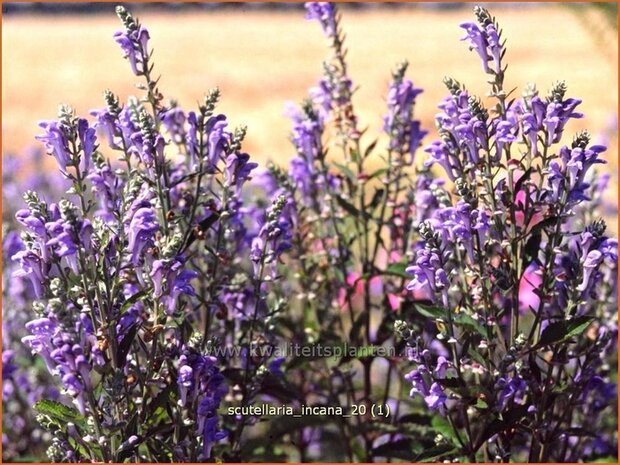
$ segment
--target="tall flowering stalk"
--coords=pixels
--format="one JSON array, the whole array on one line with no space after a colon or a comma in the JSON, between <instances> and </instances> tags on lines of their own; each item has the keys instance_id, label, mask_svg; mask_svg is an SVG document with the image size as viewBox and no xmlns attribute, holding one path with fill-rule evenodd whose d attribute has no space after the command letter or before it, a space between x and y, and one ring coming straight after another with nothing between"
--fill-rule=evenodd
<instances>
[{"instance_id":1,"label":"tall flowering stalk","mask_svg":"<svg viewBox=\"0 0 620 465\"><path fill-rule=\"evenodd\" d=\"M353 101L354 85L349 75L340 15L335 5L330 3L307 3L307 18L319 22L332 52L323 65L323 76L299 108L293 107L289 111L293 125L292 142L296 152L287 172L274 166L272 172L277 188L291 197L296 213L296 230L293 234L293 244L290 280L295 280L300 295L295 307L296 316L293 339L304 344L336 340L358 347L370 347L393 343L390 329L401 306L401 288L405 278L403 258L408 251L414 198L406 191L411 183L415 155L425 134L414 114L415 99L422 91L405 77L407 62L397 65L387 92L387 112L382 125L386 142L381 149L377 142L364 143ZM358 357L345 356L327 379L322 371L289 377L301 393L305 403L315 403L313 387L318 383L328 383L330 403L348 408L350 404L363 404L366 417L333 418L334 426L344 441L344 455L350 460L374 460L375 439L383 421L378 419L364 425L370 418L370 411L375 404L385 405L392 397L390 384L397 368L394 360L377 356L372 352ZM300 457L306 458L312 449L308 439L317 429L311 426L300 428L297 441ZM329 370L331 366L324 360L316 360L314 364ZM370 170L369 165L377 160L381 166ZM292 362L310 366L301 360Z\"/></svg>"},{"instance_id":2,"label":"tall flowering stalk","mask_svg":"<svg viewBox=\"0 0 620 465\"><path fill-rule=\"evenodd\" d=\"M145 96L122 105L113 92L105 91L105 107L92 112L96 122L77 116L69 106L61 106L58 120L40 123L44 133L38 137L58 164L61 175L71 185L61 199L46 200L33 191L25 193L26 207L14 213L22 228L21 241L11 235L11 260L18 267L14 274L33 295L35 317L25 325L24 345L41 358L63 397L47 395L35 405L39 421L53 439L47 455L54 461L193 461L214 458L214 447L228 436L217 410L230 388L222 369L237 363L258 369L237 355L215 357L211 353L216 344L235 344L243 330L235 325L240 315L228 314L227 307L245 288L230 284L234 278L252 282L253 243L264 239L268 244L258 262L265 268L274 268L287 233L267 226L258 232L243 218L249 212L259 218L263 209L244 201L244 185L256 166L241 149L245 128L229 132L226 116L215 113L219 90L209 92L197 111L184 112L176 104L166 105L154 79L148 31L123 7L116 8L125 29L115 35L134 74L144 79ZM5 361L10 368L13 353L6 351ZM121 165L104 152L116 153ZM249 316L242 307L246 318L256 320L260 315ZM192 335L193 325L203 330ZM216 313L222 322L213 323Z\"/></svg>"},{"instance_id":3,"label":"tall flowering stalk","mask_svg":"<svg viewBox=\"0 0 620 465\"><path fill-rule=\"evenodd\" d=\"M427 147L429 165L438 165L455 187L432 194L436 206L428 210L418 228L420 238L412 244L416 259L407 270L412 275L407 290L425 294L427 301L414 304L418 314L435 321L437 327L399 322L399 330L411 347L409 357L416 367L405 377L412 385L411 396L421 396L428 408L445 419L447 425L438 444L444 447L443 457L465 456L471 461L568 461L603 455L614 449L615 436L607 431L590 436L590 426L601 422L603 413L612 409L616 396L607 361L614 355L617 337L617 240L606 235L603 219L582 221L578 212L600 194L594 166L606 162L601 156L606 147L592 144L588 132L581 132L565 144L564 129L572 119L584 117L576 110L581 100L569 97L565 83L556 83L545 98L531 85L516 100L504 87L506 49L496 21L484 8L475 7L476 22L462 23L470 48L478 53L491 86L489 94L494 101L490 109L452 78L445 81L450 94L440 105L436 121L440 138Z\"/></svg>"}]
</instances>

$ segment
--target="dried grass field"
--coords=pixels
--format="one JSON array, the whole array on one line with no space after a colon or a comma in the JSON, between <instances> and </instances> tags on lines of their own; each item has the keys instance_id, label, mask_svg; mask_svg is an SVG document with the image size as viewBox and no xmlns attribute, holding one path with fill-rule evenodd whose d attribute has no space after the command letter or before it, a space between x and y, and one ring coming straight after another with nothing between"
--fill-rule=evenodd
<instances>
[{"instance_id":1,"label":"dried grass field","mask_svg":"<svg viewBox=\"0 0 620 465\"><path fill-rule=\"evenodd\" d=\"M168 12L140 11L141 21L149 27L155 52L156 72L162 75L161 88L167 98L176 98L185 109L193 106L211 86L219 86L223 93L221 108L234 124L248 124L249 131L245 147L255 159L283 162L293 153L288 140L289 124L283 114L286 101L300 101L319 77L327 46L317 25L304 20L302 11L269 12L263 11ZM102 92L107 87L124 98L137 92L135 79L111 36L120 26L110 3L110 12L93 15L39 16L25 15L5 16L2 27L2 139L4 152L18 152L35 143L38 119L54 118L58 103L67 102L81 113L103 105ZM414 8L358 10L343 9L343 25L347 34L351 75L359 88L355 100L363 122L375 134L380 132L386 89L395 63L406 58L410 63L410 75L416 85L425 88L416 110L426 127L432 129L436 105L446 92L441 80L447 74L466 84L471 91L484 94L484 79L477 55L468 52L458 24L471 18L470 9L444 10ZM503 27L508 43L508 85L519 93L527 82L535 82L544 94L555 80L565 79L571 96L581 97L586 118L578 122L597 136L608 130L617 111L617 41L594 12L576 13L554 5L524 8L490 6ZM617 149L609 150L610 170L616 172ZM573 125L567 131L582 129Z\"/></svg>"}]
</instances>

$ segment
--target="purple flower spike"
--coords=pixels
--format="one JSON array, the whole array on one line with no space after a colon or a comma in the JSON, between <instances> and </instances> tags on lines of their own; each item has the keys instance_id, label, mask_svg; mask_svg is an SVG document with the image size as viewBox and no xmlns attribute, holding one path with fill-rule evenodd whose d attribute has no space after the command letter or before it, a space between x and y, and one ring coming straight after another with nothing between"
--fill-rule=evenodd
<instances>
[{"instance_id":1,"label":"purple flower spike","mask_svg":"<svg viewBox=\"0 0 620 465\"><path fill-rule=\"evenodd\" d=\"M324 33L326 36L332 38L336 36L337 32L336 12L333 4L328 2L307 2L305 5L307 12L306 19L311 20L316 20L320 23Z\"/></svg>"},{"instance_id":2,"label":"purple flower spike","mask_svg":"<svg viewBox=\"0 0 620 465\"><path fill-rule=\"evenodd\" d=\"M48 154L53 155L62 171L65 171L67 166L73 163L68 146L68 141L64 132L62 124L56 121L42 121L38 125L45 130L44 134L34 137L38 140L44 143Z\"/></svg>"},{"instance_id":3,"label":"purple flower spike","mask_svg":"<svg viewBox=\"0 0 620 465\"><path fill-rule=\"evenodd\" d=\"M144 207L137 210L132 219L129 226L128 241L128 248L131 252L131 262L135 265L140 264L140 257L144 248L148 245L152 245L155 232L159 231L159 226L156 213L152 207Z\"/></svg>"},{"instance_id":4,"label":"purple flower spike","mask_svg":"<svg viewBox=\"0 0 620 465\"><path fill-rule=\"evenodd\" d=\"M468 40L470 44L470 49L476 51L480 56L482 63L484 72L489 74L490 70L488 63L490 58L487 51L488 44L486 35L477 24L470 22L460 23L461 28L465 29L466 35L460 40Z\"/></svg>"},{"instance_id":5,"label":"purple flower spike","mask_svg":"<svg viewBox=\"0 0 620 465\"><path fill-rule=\"evenodd\" d=\"M78 121L78 135L82 152L81 164L80 168L82 172L89 172L91 160L92 155L96 148L96 130L88 125L88 121L81 117Z\"/></svg>"},{"instance_id":6,"label":"purple flower spike","mask_svg":"<svg viewBox=\"0 0 620 465\"><path fill-rule=\"evenodd\" d=\"M436 410L440 412L440 414L445 415L447 410L446 405L447 397L443 389L439 383L435 382L431 386L428 394L424 396L424 400L428 407L432 410Z\"/></svg>"}]
</instances>

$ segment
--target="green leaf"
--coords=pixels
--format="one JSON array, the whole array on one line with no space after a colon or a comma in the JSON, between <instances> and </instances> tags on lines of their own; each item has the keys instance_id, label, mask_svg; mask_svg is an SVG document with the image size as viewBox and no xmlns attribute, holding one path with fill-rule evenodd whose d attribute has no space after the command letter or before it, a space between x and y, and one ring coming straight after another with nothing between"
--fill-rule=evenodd
<instances>
[{"instance_id":1,"label":"green leaf","mask_svg":"<svg viewBox=\"0 0 620 465\"><path fill-rule=\"evenodd\" d=\"M63 426L70 422L79 425L84 425L85 423L84 417L79 413L77 409L68 406L59 402L45 399L36 402L33 409L40 414L49 417L53 422Z\"/></svg>"},{"instance_id":2,"label":"green leaf","mask_svg":"<svg viewBox=\"0 0 620 465\"><path fill-rule=\"evenodd\" d=\"M329 419L316 415L305 415L300 417L288 416L281 416L270 419L266 424L270 441L273 443L277 442L281 437L307 427L312 427L323 426L333 422L333 419ZM242 450L242 455L250 454L259 447L265 445L265 438L261 436L247 439Z\"/></svg>"},{"instance_id":3,"label":"green leaf","mask_svg":"<svg viewBox=\"0 0 620 465\"><path fill-rule=\"evenodd\" d=\"M379 168L369 175L368 180L369 178L369 180L379 176L388 171L388 169L386 168Z\"/></svg>"},{"instance_id":4,"label":"green leaf","mask_svg":"<svg viewBox=\"0 0 620 465\"><path fill-rule=\"evenodd\" d=\"M558 220L558 216L553 216L545 219L538 223L532 227L531 234L535 234L541 231L550 226L555 225Z\"/></svg>"},{"instance_id":5,"label":"green leaf","mask_svg":"<svg viewBox=\"0 0 620 465\"><path fill-rule=\"evenodd\" d=\"M452 445L440 445L429 449L417 455L413 461L414 462L426 462L437 461L441 458L458 452L458 449Z\"/></svg>"},{"instance_id":6,"label":"green leaf","mask_svg":"<svg viewBox=\"0 0 620 465\"><path fill-rule=\"evenodd\" d=\"M121 315L128 311L131 306L148 293L150 292L150 289L146 289L141 291L134 294L126 300L123 304L121 308Z\"/></svg>"},{"instance_id":7,"label":"green leaf","mask_svg":"<svg viewBox=\"0 0 620 465\"><path fill-rule=\"evenodd\" d=\"M529 414L527 413L528 405L515 407L504 413L502 419L498 418L495 418L487 424L478 438L474 450L476 451L492 436L496 434L501 433L511 428L524 417Z\"/></svg>"},{"instance_id":8,"label":"green leaf","mask_svg":"<svg viewBox=\"0 0 620 465\"><path fill-rule=\"evenodd\" d=\"M364 158L367 158L372 152L375 149L378 142L378 139L376 139L371 143L369 145L364 152Z\"/></svg>"},{"instance_id":9,"label":"green leaf","mask_svg":"<svg viewBox=\"0 0 620 465\"><path fill-rule=\"evenodd\" d=\"M483 400L482 399L478 399L475 405L473 406L479 409L486 409L488 408L488 404Z\"/></svg>"},{"instance_id":10,"label":"green leaf","mask_svg":"<svg viewBox=\"0 0 620 465\"><path fill-rule=\"evenodd\" d=\"M457 324L464 326L477 332L481 335L486 338L487 336L487 332L485 328L477 321L470 316L465 313L460 313L455 315L453 320Z\"/></svg>"},{"instance_id":11,"label":"green leaf","mask_svg":"<svg viewBox=\"0 0 620 465\"><path fill-rule=\"evenodd\" d=\"M541 233L537 232L539 233L532 234L526 243L524 250L524 261L522 266L524 270L534 261L536 260L540 251L540 248L542 237Z\"/></svg>"},{"instance_id":12,"label":"green leaf","mask_svg":"<svg viewBox=\"0 0 620 465\"><path fill-rule=\"evenodd\" d=\"M384 195L385 191L384 189L376 189L372 199L371 200L368 206L369 210L374 210L380 203Z\"/></svg>"},{"instance_id":13,"label":"green leaf","mask_svg":"<svg viewBox=\"0 0 620 465\"><path fill-rule=\"evenodd\" d=\"M383 274L393 275L407 279L411 279L412 276L405 271L408 266L408 264L400 262L401 263L392 263L384 270Z\"/></svg>"},{"instance_id":14,"label":"green leaf","mask_svg":"<svg viewBox=\"0 0 620 465\"><path fill-rule=\"evenodd\" d=\"M370 219L370 214L363 212L358 209L352 204L346 200L339 196L336 197L336 198L341 207L348 213L355 218L359 218Z\"/></svg>"},{"instance_id":15,"label":"green leaf","mask_svg":"<svg viewBox=\"0 0 620 465\"><path fill-rule=\"evenodd\" d=\"M446 438L452 439L456 439L455 431L449 421L442 417L437 416L433 418L431 423L433 430L442 435Z\"/></svg>"},{"instance_id":16,"label":"green leaf","mask_svg":"<svg viewBox=\"0 0 620 465\"><path fill-rule=\"evenodd\" d=\"M119 362L120 366L124 366L129 352L138 330L140 324L133 324L129 329L118 346L117 353L117 358Z\"/></svg>"},{"instance_id":17,"label":"green leaf","mask_svg":"<svg viewBox=\"0 0 620 465\"><path fill-rule=\"evenodd\" d=\"M372 450L372 455L376 457L395 458L407 461L411 461L416 457L412 450L413 449L411 439L406 438L382 444Z\"/></svg>"},{"instance_id":18,"label":"green leaf","mask_svg":"<svg viewBox=\"0 0 620 465\"><path fill-rule=\"evenodd\" d=\"M440 318L443 319L447 318L448 310L442 307L425 305L421 304L415 304L415 307L418 313L419 313L423 316L430 318L436 319Z\"/></svg>"},{"instance_id":19,"label":"green leaf","mask_svg":"<svg viewBox=\"0 0 620 465\"><path fill-rule=\"evenodd\" d=\"M539 342L536 347L543 347L555 343L564 341L572 337L580 335L589 327L593 320L593 318L585 316L581 316L570 320L555 322L546 327L542 334Z\"/></svg>"},{"instance_id":20,"label":"green leaf","mask_svg":"<svg viewBox=\"0 0 620 465\"><path fill-rule=\"evenodd\" d=\"M334 163L334 167L335 166L353 182L357 182L357 177L353 171L347 166L343 164L338 163Z\"/></svg>"},{"instance_id":21,"label":"green leaf","mask_svg":"<svg viewBox=\"0 0 620 465\"><path fill-rule=\"evenodd\" d=\"M481 365L485 366L487 362L482 355L473 348L469 348L468 353L472 358L475 361Z\"/></svg>"}]
</instances>

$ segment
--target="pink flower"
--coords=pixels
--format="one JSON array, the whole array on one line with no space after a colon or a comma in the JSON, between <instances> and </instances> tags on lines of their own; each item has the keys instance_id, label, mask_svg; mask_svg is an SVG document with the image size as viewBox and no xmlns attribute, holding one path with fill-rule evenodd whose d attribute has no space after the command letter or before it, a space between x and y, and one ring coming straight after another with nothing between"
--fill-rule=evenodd
<instances>
[{"instance_id":1,"label":"pink flower","mask_svg":"<svg viewBox=\"0 0 620 465\"><path fill-rule=\"evenodd\" d=\"M521 278L519 285L519 310L521 314L525 314L532 309L537 310L540 303L540 297L536 294L542 284L542 270L540 266L532 262L526 269Z\"/></svg>"},{"instance_id":2,"label":"pink flower","mask_svg":"<svg viewBox=\"0 0 620 465\"><path fill-rule=\"evenodd\" d=\"M525 211L532 211L537 203L535 198L532 197L534 193L532 188L524 183L515 194L514 202L516 206L515 215L515 219L516 225L520 228L530 228L541 222L545 218L539 209L535 209L528 222L526 225L526 220ZM513 187L516 185L524 173L518 170L514 170Z\"/></svg>"},{"instance_id":3,"label":"pink flower","mask_svg":"<svg viewBox=\"0 0 620 465\"><path fill-rule=\"evenodd\" d=\"M338 305L343 308L343 310L348 308L347 295L347 290L352 288L351 295L351 302L354 307L357 307L362 305L365 289L365 279L361 277L360 273L356 272L350 272L347 277L346 282L346 287L342 287L339 291L338 298ZM370 295L375 296L382 294L383 290L383 285L381 277L375 276L370 279L369 285Z\"/></svg>"}]
</instances>

